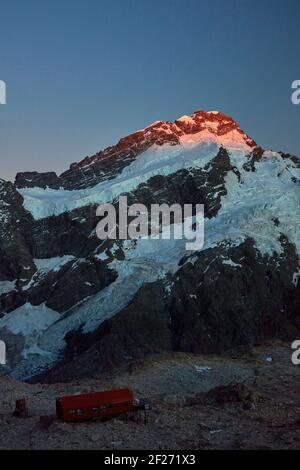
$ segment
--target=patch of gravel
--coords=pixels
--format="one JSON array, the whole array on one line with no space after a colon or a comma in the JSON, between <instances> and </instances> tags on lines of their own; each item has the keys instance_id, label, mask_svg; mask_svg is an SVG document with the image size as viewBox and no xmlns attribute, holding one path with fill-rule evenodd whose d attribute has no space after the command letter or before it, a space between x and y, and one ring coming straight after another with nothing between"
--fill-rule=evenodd
<instances>
[{"instance_id":1,"label":"patch of gravel","mask_svg":"<svg viewBox=\"0 0 300 470\"><path fill-rule=\"evenodd\" d=\"M67 384L24 384L6 377L0 377L0 449L7 449L187 449L260 449L299 448L300 400L298 394L300 382L300 368L292 365L290 345L272 343L250 350L239 350L225 357L209 356L196 356L191 354L177 353L154 356L143 361L137 361L124 370ZM63 423L55 419L44 427L40 421L40 415L55 415L55 398L62 395L109 389L124 386L131 388L137 396L149 397L153 405L148 423L126 421L120 418L105 422L95 421L72 424ZM30 417L22 419L12 416L15 399L23 397L27 399ZM225 400L197 401L197 396L212 391L208 396L213 397L217 387L225 388ZM238 388L230 389L228 394L225 387L236 382Z\"/></svg>"}]
</instances>

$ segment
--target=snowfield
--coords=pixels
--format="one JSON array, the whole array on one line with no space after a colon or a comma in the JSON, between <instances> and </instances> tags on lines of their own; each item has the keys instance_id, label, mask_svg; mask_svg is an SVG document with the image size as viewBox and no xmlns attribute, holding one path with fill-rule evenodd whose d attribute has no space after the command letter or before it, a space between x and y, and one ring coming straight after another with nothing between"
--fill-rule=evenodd
<instances>
[{"instance_id":1,"label":"snowfield","mask_svg":"<svg viewBox=\"0 0 300 470\"><path fill-rule=\"evenodd\" d=\"M46 274L51 271L55 272L59 271L61 267L70 261L75 260L74 256L67 256L66 254L66 256L50 258L46 259L34 259L34 262L37 268L38 272L38 273L42 273Z\"/></svg>"},{"instance_id":2,"label":"snowfield","mask_svg":"<svg viewBox=\"0 0 300 470\"><path fill-rule=\"evenodd\" d=\"M131 191L153 176L158 175L168 175L184 168L203 168L217 153L220 145L244 153L249 153L251 149L245 142L240 133L235 130L221 137L206 130L195 134L185 135L180 138L180 145L172 145L166 144L162 146L154 145L138 156L136 160L123 170L121 174L110 180L102 182L91 188L80 190L61 190L34 188L27 188L18 190L24 199L24 208L31 213L36 220L59 214L92 204L108 203L122 193Z\"/></svg>"},{"instance_id":3,"label":"snowfield","mask_svg":"<svg viewBox=\"0 0 300 470\"><path fill-rule=\"evenodd\" d=\"M283 232L293 242L300 254L300 211L299 188L291 179L291 175L300 179L300 171L290 160L283 160L279 154L266 153L266 157L256 164L256 172L247 171L242 167L246 160L245 152L231 150L230 158L232 164L239 170L241 177L240 183L235 173L229 172L226 178L227 195L222 198L222 206L216 217L205 221L205 239L204 250L227 240L231 245L238 245L250 236L254 239L258 250L263 254L271 256L275 253L282 254L282 248L279 238ZM40 369L50 366L59 356L65 345L64 338L67 332L83 326L83 333L94 331L105 319L113 316L126 306L144 283L152 282L160 278L164 279L167 273L176 273L179 261L188 253L185 249L186 240L160 240L143 239L136 241L125 241L124 246L125 257L123 261L113 260L110 266L118 272L118 277L114 282L97 294L87 299L60 316L58 313L45 311L44 306L36 307L42 316L46 313L46 320L42 322L42 327L35 330L36 315L28 315L17 331L25 333L31 328L36 333L27 335L27 345L23 354L24 358L12 374L17 377L29 376ZM155 159L149 151L142 156L144 161L137 160L126 172L130 182L130 174L139 179L137 175L140 169L144 168L147 176L149 167L154 171ZM216 153L217 149L215 145L210 144L206 146L201 145L201 158L193 161L205 165ZM158 149L160 160L160 172L163 167L162 163L167 162L167 171L178 169L178 163L171 167L167 155L170 148ZM38 269L44 269L53 263L53 270L62 260L42 261ZM274 217L280 221L279 227L274 225ZM225 264L237 267L229 260L224 260ZM13 323L15 311L9 315ZM110 183L114 188L112 192L116 195L116 186ZM100 257L107 260L106 252ZM126 185L117 188L124 191ZM296 281L296 276L291 283Z\"/></svg>"},{"instance_id":4,"label":"snowfield","mask_svg":"<svg viewBox=\"0 0 300 470\"><path fill-rule=\"evenodd\" d=\"M231 165L239 171L240 178L231 170L225 178L227 194L221 198L221 208L215 218L205 219L205 237L204 250L224 242L237 246L250 237L254 240L257 248L264 255L282 254L282 246L279 239L282 234L286 235L300 255L300 209L299 186L293 179L300 180L300 169L290 160L275 152L267 151L255 165L255 171L247 171L243 167L251 150L237 131L230 132L220 138L207 131L181 137L180 145L154 145L141 154L116 177L88 189L74 191L32 188L18 190L24 199L24 206L37 220L89 205L113 201L120 194L130 192L154 175L170 175L183 168L204 168L218 153L221 144L229 151ZM22 334L26 340L21 361L11 373L15 378L26 378L50 366L56 361L66 345L64 338L67 332L82 327L84 333L92 332L106 319L113 316L126 307L143 284L166 278L168 273L176 273L180 260L188 254L193 260L193 253L185 251L186 240L167 240L141 239L137 241L125 241L122 246L125 256L124 260L114 260L107 264L118 273L117 279L97 294L85 299L62 315L43 306L32 306L28 303L0 319L0 329L5 328L15 335ZM75 258L67 256L45 260L34 260L40 274L58 270L61 266ZM0 292L13 288L13 283L0 283ZM235 268L240 266L225 258L223 263ZM290 282L297 286L300 273L296 273ZM104 261L108 259L108 253L94 256ZM280 223L274 224L275 218Z\"/></svg>"},{"instance_id":5,"label":"snowfield","mask_svg":"<svg viewBox=\"0 0 300 470\"><path fill-rule=\"evenodd\" d=\"M60 315L56 312L50 309L43 304L38 306L33 306L27 303L14 311L3 316L0 320L0 330L5 329L15 335L23 335L25 343L22 355L26 360L28 353L32 354L33 353L41 355L50 353L42 351L41 348L37 347L37 342L44 332L48 329L50 325L57 321Z\"/></svg>"}]
</instances>

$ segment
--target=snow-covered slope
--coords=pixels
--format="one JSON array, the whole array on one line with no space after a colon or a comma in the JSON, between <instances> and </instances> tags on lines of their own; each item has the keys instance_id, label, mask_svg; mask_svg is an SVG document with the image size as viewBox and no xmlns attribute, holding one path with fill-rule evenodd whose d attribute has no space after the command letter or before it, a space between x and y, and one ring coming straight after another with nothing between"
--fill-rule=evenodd
<instances>
[{"instance_id":1,"label":"snow-covered slope","mask_svg":"<svg viewBox=\"0 0 300 470\"><path fill-rule=\"evenodd\" d=\"M31 228L24 228L34 270L20 284L12 277L2 281L0 334L12 345L17 341L9 366L11 373L17 377L28 377L52 367L59 361L70 360L79 351L84 354L98 342L102 352L95 368L106 362L108 353L114 356L122 348L117 360L134 357L142 352L150 351L148 316L156 315L146 300L152 285L161 286L164 293L158 295L156 312L161 311L161 318L168 318L167 326L173 347L182 349L216 350L219 342L230 345L242 343L249 327L249 342L264 337L274 323L286 325L281 318L285 314L293 324L297 308L300 241L300 161L294 157L261 149L232 119L218 112L201 112L168 123L160 121L122 140L116 145L71 167L72 188L30 187L18 188L23 211L31 218ZM134 202L204 203L206 211L204 249L200 252L186 252L184 240L152 240L100 242L95 235L95 204L117 200L118 195L127 193ZM123 322L136 323L130 319L140 311L142 305L145 318L139 319L139 339L133 342L128 336L128 325L123 332ZM98 177L99 162L111 158L114 169ZM225 339L220 339L219 324L224 321L233 328ZM130 156L124 165L114 166L114 158L118 161L125 153ZM222 298L215 300L224 287L216 287L221 279L226 288ZM230 301L226 293L232 284L235 294ZM95 169L93 181L83 169ZM193 268L189 284L185 284L186 272ZM184 332L193 324L195 329L185 339ZM85 179L76 180L79 169L83 171ZM118 328L112 339L107 343L112 328ZM195 308L195 318L185 319ZM41 316L35 328L36 315ZM255 287L258 278L260 287ZM24 313L24 324L20 319Z\"/></svg>"},{"instance_id":2,"label":"snow-covered slope","mask_svg":"<svg viewBox=\"0 0 300 470\"><path fill-rule=\"evenodd\" d=\"M132 191L155 174L168 175L182 168L197 167L201 168L215 155L220 146L243 153L249 153L256 143L246 135L233 120L218 112L198 112L189 117L185 116L176 121L175 124L157 121L142 131L138 131L143 135L143 143L140 147L141 152L119 173L109 179L105 179L90 188L73 190L44 188L24 188L18 190L24 199L24 207L32 214L35 219L39 219L59 214L90 204L97 204L110 201L123 192ZM85 164L84 168L95 166L95 159ZM162 136L171 136L178 140L164 141ZM151 145L147 146L149 138ZM114 154L109 158L116 158ZM157 136L156 140L153 136Z\"/></svg>"},{"instance_id":3,"label":"snow-covered slope","mask_svg":"<svg viewBox=\"0 0 300 470\"><path fill-rule=\"evenodd\" d=\"M173 173L182 168L199 167L204 167L207 162L218 152L218 147L216 143L208 141L193 144L172 146L168 144L161 146L154 145L144 152L132 163L123 170L121 174L110 180L102 182L91 188L80 190L60 190L33 188L18 189L24 200L24 208L31 213L36 220L64 213L91 204L98 204L113 201L119 194L135 190L140 184L145 182L154 175L161 175L166 176Z\"/></svg>"}]
</instances>

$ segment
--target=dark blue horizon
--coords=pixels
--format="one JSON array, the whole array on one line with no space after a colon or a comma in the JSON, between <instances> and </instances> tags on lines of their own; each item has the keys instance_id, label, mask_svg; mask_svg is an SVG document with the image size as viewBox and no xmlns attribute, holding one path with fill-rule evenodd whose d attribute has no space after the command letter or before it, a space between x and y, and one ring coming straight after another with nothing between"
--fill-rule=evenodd
<instances>
[{"instance_id":1,"label":"dark blue horizon","mask_svg":"<svg viewBox=\"0 0 300 470\"><path fill-rule=\"evenodd\" d=\"M42 171L53 170L60 173L72 163L92 154L156 120L173 120L198 109L222 111L236 119L244 130L263 147L289 152L300 156L299 126L300 122L300 107L291 103L291 83L300 78L299 48L300 44L300 3L296 0L243 0L180 0L113 0L66 0L36 1L1 1L0 60L0 79L7 83L7 104L0 107L1 170L0 178L13 179L17 171Z\"/></svg>"}]
</instances>

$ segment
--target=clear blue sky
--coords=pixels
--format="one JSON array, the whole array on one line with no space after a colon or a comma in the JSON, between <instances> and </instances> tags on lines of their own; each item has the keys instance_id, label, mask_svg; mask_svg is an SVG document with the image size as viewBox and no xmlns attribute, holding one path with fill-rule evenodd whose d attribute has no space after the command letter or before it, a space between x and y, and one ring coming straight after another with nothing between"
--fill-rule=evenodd
<instances>
[{"instance_id":1,"label":"clear blue sky","mask_svg":"<svg viewBox=\"0 0 300 470\"><path fill-rule=\"evenodd\" d=\"M73 162L116 142L120 137L143 127L157 119L173 120L196 109L219 110L234 117L261 146L300 154L299 126L300 122L300 106L291 105L291 82L300 78L300 2L296 0L51 0L0 0L0 79L7 82L7 105L0 107L0 178L13 178L17 171L32 170L64 170Z\"/></svg>"}]
</instances>

